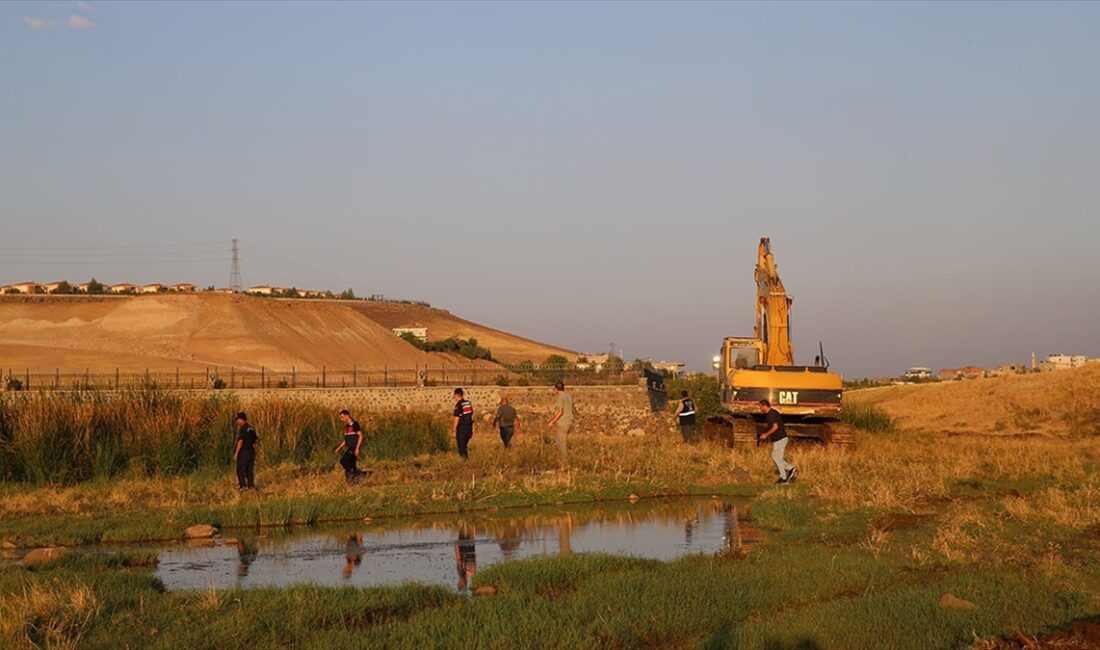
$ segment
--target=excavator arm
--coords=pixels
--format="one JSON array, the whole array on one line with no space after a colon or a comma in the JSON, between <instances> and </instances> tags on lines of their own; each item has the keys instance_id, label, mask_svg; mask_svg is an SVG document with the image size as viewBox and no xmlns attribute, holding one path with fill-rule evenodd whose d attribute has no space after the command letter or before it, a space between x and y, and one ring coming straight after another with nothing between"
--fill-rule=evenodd
<instances>
[{"instance_id":1,"label":"excavator arm","mask_svg":"<svg viewBox=\"0 0 1100 650\"><path fill-rule=\"evenodd\" d=\"M760 239L755 276L757 287L757 306L754 336L764 343L762 365L787 366L794 365L794 355L790 335L790 307L793 301L787 294L777 271L777 266L770 250L770 238L764 237Z\"/></svg>"}]
</instances>

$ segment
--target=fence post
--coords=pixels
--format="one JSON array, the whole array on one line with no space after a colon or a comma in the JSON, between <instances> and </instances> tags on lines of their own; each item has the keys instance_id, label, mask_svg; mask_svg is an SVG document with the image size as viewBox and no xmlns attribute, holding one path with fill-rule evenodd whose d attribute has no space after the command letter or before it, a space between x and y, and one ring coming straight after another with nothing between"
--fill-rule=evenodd
<instances>
[{"instance_id":1,"label":"fence post","mask_svg":"<svg viewBox=\"0 0 1100 650\"><path fill-rule=\"evenodd\" d=\"M55 377L54 388L55 390L59 388L60 377L59 368L55 367Z\"/></svg>"},{"instance_id":2,"label":"fence post","mask_svg":"<svg viewBox=\"0 0 1100 650\"><path fill-rule=\"evenodd\" d=\"M292 366L291 379L291 386L292 388L296 388L296 371L294 366Z\"/></svg>"},{"instance_id":3,"label":"fence post","mask_svg":"<svg viewBox=\"0 0 1100 650\"><path fill-rule=\"evenodd\" d=\"M261 380L260 384L261 384L260 388L266 389L266 374L265 367L261 365Z\"/></svg>"},{"instance_id":4,"label":"fence post","mask_svg":"<svg viewBox=\"0 0 1100 650\"><path fill-rule=\"evenodd\" d=\"M327 368L323 364L322 371L322 376L321 378L322 388L327 388Z\"/></svg>"},{"instance_id":5,"label":"fence post","mask_svg":"<svg viewBox=\"0 0 1100 650\"><path fill-rule=\"evenodd\" d=\"M119 390L119 383L120 379L119 374L119 369L120 368L116 367L115 378L115 390Z\"/></svg>"},{"instance_id":6,"label":"fence post","mask_svg":"<svg viewBox=\"0 0 1100 650\"><path fill-rule=\"evenodd\" d=\"M25 385L28 390L31 387L30 378L29 368L28 368L26 369L25 370Z\"/></svg>"},{"instance_id":7,"label":"fence post","mask_svg":"<svg viewBox=\"0 0 1100 650\"><path fill-rule=\"evenodd\" d=\"M175 372L175 388L178 390L180 387L179 367L176 367Z\"/></svg>"},{"instance_id":8,"label":"fence post","mask_svg":"<svg viewBox=\"0 0 1100 650\"><path fill-rule=\"evenodd\" d=\"M353 388L358 386L357 385L357 366L353 364Z\"/></svg>"},{"instance_id":9,"label":"fence post","mask_svg":"<svg viewBox=\"0 0 1100 650\"><path fill-rule=\"evenodd\" d=\"M234 388L235 386L235 367L231 366L230 371L231 379L230 384L230 388Z\"/></svg>"},{"instance_id":10,"label":"fence post","mask_svg":"<svg viewBox=\"0 0 1100 650\"><path fill-rule=\"evenodd\" d=\"M388 365L384 365L383 382L383 386L389 387L388 386Z\"/></svg>"}]
</instances>

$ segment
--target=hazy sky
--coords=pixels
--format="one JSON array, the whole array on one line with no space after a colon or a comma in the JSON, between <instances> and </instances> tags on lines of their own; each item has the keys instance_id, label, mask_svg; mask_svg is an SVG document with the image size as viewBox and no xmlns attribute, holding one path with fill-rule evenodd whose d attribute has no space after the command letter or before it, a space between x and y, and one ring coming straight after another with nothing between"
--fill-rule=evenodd
<instances>
[{"instance_id":1,"label":"hazy sky","mask_svg":"<svg viewBox=\"0 0 1100 650\"><path fill-rule=\"evenodd\" d=\"M103 281L229 283L228 239L240 238L244 283L292 284L424 300L484 323L592 353L614 342L629 357L672 358L705 369L724 335L751 335L756 241L770 235L783 279L792 296L796 355L808 363L821 339L835 368L849 376L899 373L909 366L994 365L1059 352L1100 354L1100 3L750 3L132 4L0 3L0 282L97 278Z\"/></svg>"}]
</instances>

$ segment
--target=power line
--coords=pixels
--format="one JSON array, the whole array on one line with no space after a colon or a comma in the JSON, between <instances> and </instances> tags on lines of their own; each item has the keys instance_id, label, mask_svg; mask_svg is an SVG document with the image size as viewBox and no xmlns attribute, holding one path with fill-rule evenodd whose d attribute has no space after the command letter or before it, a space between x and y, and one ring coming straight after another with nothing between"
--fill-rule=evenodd
<instances>
[{"instance_id":1,"label":"power line","mask_svg":"<svg viewBox=\"0 0 1100 650\"><path fill-rule=\"evenodd\" d=\"M88 246L66 247L40 246L0 247L0 251L76 251L83 250L106 251L160 248L182 248L198 246L207 246L230 243L225 240L208 240L208 241L161 244L143 244L108 246Z\"/></svg>"}]
</instances>

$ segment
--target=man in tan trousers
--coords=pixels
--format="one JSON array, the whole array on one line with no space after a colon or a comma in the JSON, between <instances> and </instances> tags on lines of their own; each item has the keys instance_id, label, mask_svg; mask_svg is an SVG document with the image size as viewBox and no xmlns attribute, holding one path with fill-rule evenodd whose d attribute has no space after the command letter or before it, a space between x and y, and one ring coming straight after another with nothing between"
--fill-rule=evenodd
<instances>
[{"instance_id":1,"label":"man in tan trousers","mask_svg":"<svg viewBox=\"0 0 1100 650\"><path fill-rule=\"evenodd\" d=\"M560 380L555 383L556 399L556 413L548 423L549 427L555 431L556 442L562 458L562 463L568 463L568 455L567 436L573 425L574 413L572 396L565 391L564 382Z\"/></svg>"}]
</instances>

